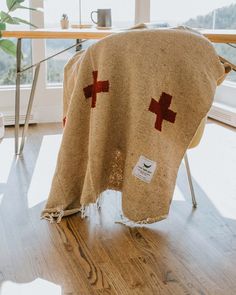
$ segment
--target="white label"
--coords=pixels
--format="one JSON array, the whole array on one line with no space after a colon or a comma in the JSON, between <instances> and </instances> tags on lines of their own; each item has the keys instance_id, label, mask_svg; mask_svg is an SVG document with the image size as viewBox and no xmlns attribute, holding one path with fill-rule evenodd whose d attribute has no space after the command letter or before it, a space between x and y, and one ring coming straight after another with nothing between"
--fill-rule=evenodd
<instances>
[{"instance_id":1,"label":"white label","mask_svg":"<svg viewBox=\"0 0 236 295\"><path fill-rule=\"evenodd\" d=\"M145 182L150 183L151 181L157 165L156 162L146 158L147 157L141 156L140 156L139 160L133 170L132 174L136 177Z\"/></svg>"}]
</instances>

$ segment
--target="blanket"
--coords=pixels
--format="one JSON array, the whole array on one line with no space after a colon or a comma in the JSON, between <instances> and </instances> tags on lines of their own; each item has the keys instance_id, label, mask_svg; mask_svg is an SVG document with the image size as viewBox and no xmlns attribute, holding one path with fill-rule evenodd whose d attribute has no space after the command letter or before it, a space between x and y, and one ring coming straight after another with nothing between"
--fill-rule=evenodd
<instances>
[{"instance_id":1,"label":"blanket","mask_svg":"<svg viewBox=\"0 0 236 295\"><path fill-rule=\"evenodd\" d=\"M168 215L180 163L201 121L207 114L212 104L217 84L225 73L224 67L220 62L212 44L204 37L193 32L176 29L158 29L154 30L138 30L121 33L107 37L92 45L83 53L75 56L65 67L64 92L64 105L65 125L55 173L53 179L51 189L42 217L51 221L60 221L62 217L82 211L89 204L95 203L104 191L110 189L122 192L122 208L124 216L135 223L152 223L166 218Z\"/></svg>"}]
</instances>

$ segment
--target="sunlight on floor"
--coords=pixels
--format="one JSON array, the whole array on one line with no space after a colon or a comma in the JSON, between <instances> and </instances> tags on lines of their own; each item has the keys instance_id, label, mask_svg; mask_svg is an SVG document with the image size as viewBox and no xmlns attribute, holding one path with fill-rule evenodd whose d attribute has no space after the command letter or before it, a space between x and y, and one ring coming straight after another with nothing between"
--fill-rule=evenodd
<instances>
[{"instance_id":1,"label":"sunlight on floor","mask_svg":"<svg viewBox=\"0 0 236 295\"><path fill-rule=\"evenodd\" d=\"M186 201L186 197L185 199L184 195L179 188L178 185L176 185L173 197L174 202L175 201Z\"/></svg>"},{"instance_id":2,"label":"sunlight on floor","mask_svg":"<svg viewBox=\"0 0 236 295\"><path fill-rule=\"evenodd\" d=\"M56 295L60 295L62 294L61 287L57 285L42 279L38 278L30 283L20 284L9 281L4 282L0 288L0 295L40 295L45 294Z\"/></svg>"},{"instance_id":3,"label":"sunlight on floor","mask_svg":"<svg viewBox=\"0 0 236 295\"><path fill-rule=\"evenodd\" d=\"M30 186L28 192L28 207L31 208L42 202L47 199L51 184L52 179L54 172L56 164L57 156L59 148L61 141L61 135L48 135L43 137L41 146L35 167Z\"/></svg>"},{"instance_id":4,"label":"sunlight on floor","mask_svg":"<svg viewBox=\"0 0 236 295\"><path fill-rule=\"evenodd\" d=\"M1 205L3 198L4 195L2 194L0 194L0 205Z\"/></svg>"},{"instance_id":5,"label":"sunlight on floor","mask_svg":"<svg viewBox=\"0 0 236 295\"><path fill-rule=\"evenodd\" d=\"M218 210L221 215L227 218L236 219L236 130L226 128L223 126L212 123L206 125L205 133L199 147L190 151L189 154L190 165L196 188L201 191L214 206Z\"/></svg>"},{"instance_id":6,"label":"sunlight on floor","mask_svg":"<svg viewBox=\"0 0 236 295\"><path fill-rule=\"evenodd\" d=\"M15 159L14 148L14 138L4 138L0 144L0 183L7 183L8 178L11 170L12 165ZM4 169L1 169L1 167L4 167Z\"/></svg>"}]
</instances>

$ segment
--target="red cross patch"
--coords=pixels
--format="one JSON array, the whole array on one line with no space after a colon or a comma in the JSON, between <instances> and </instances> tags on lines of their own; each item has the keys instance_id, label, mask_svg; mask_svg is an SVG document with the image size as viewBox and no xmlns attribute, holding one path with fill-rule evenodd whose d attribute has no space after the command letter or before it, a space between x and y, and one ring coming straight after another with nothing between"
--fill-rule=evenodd
<instances>
[{"instance_id":1,"label":"red cross patch","mask_svg":"<svg viewBox=\"0 0 236 295\"><path fill-rule=\"evenodd\" d=\"M149 111L156 114L157 115L155 124L155 128L160 131L162 130L162 124L163 120L173 123L175 122L176 116L177 113L169 109L169 108L171 104L172 96L164 92L163 92L160 98L159 102L152 98L149 108Z\"/></svg>"},{"instance_id":2,"label":"red cross patch","mask_svg":"<svg viewBox=\"0 0 236 295\"><path fill-rule=\"evenodd\" d=\"M96 106L97 97L97 93L105 92L109 92L109 81L97 81L98 75L98 71L93 71L93 84L88 86L83 89L85 97L88 98L92 97L92 99L91 108L95 108Z\"/></svg>"}]
</instances>

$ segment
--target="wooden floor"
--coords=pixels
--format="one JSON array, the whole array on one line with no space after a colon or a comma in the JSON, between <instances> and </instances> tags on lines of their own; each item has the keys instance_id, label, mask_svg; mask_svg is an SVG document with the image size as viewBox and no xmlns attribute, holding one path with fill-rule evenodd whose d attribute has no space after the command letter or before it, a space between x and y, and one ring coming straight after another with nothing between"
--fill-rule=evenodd
<instances>
[{"instance_id":1,"label":"wooden floor","mask_svg":"<svg viewBox=\"0 0 236 295\"><path fill-rule=\"evenodd\" d=\"M236 130L212 121L208 123L204 137L199 147L189 152L189 158L199 206L196 210L192 210L189 190L184 165L181 165L175 193L168 219L145 227L129 228L114 222L119 219L119 212L116 208L119 203L115 198L120 197L113 193L108 193L100 213L94 208L90 208L90 217L82 220L77 215L64 219L59 226L39 219L49 189L61 136L61 127L57 124L38 125L30 127L30 135L25 147L24 155L18 159L14 155L13 128L8 128L6 137L0 144L0 295L31 294L70 295L117 294L121 295L136 294L144 295L163 294L236 295Z\"/></svg>"}]
</instances>

